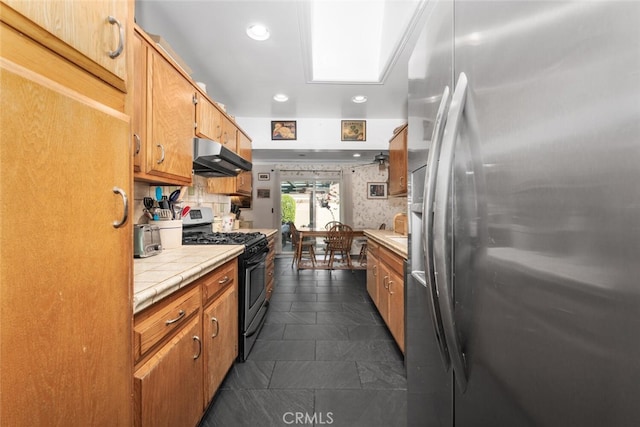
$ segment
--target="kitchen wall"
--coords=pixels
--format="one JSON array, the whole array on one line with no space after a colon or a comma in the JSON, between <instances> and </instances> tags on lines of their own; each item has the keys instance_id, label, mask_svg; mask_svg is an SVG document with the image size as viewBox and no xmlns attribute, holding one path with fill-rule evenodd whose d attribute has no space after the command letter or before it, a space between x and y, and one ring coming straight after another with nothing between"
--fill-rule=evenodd
<instances>
[{"instance_id":1,"label":"kitchen wall","mask_svg":"<svg viewBox=\"0 0 640 427\"><path fill-rule=\"evenodd\" d=\"M366 141L341 141L341 119L295 118L286 117L272 118L236 117L235 120L246 133L251 136L254 149L277 149L314 150L318 149L331 150L374 150L387 151L389 147L389 140L393 136L395 128L406 122L406 118L394 119L376 119L366 120ZM271 120L296 120L297 133L295 141L271 141Z\"/></svg>"},{"instance_id":2,"label":"kitchen wall","mask_svg":"<svg viewBox=\"0 0 640 427\"><path fill-rule=\"evenodd\" d=\"M253 172L253 193L251 209L242 209L241 218L247 221L252 221L255 228L278 228L280 224L280 218L279 193L280 189L278 176L280 170L297 170L304 171L341 169L343 186L342 193L342 206L344 210L344 221L355 228L362 229L367 228L376 229L384 222L389 229L393 224L393 217L398 213L406 213L406 197L390 197L386 199L367 199L367 182L379 182L386 183L388 179L388 169L379 170L378 165L326 164L285 164L263 165L254 165ZM257 189L268 189L270 193L270 198L257 198ZM260 173L269 173L269 181L259 181L256 176Z\"/></svg>"}]
</instances>

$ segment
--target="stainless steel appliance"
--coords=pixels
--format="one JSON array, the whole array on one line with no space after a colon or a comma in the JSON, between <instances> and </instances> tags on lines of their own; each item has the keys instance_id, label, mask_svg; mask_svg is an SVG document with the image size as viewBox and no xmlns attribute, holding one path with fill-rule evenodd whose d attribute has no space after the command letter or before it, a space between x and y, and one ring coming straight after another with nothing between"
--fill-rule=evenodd
<instances>
[{"instance_id":1,"label":"stainless steel appliance","mask_svg":"<svg viewBox=\"0 0 640 427\"><path fill-rule=\"evenodd\" d=\"M245 361L251 350L265 321L269 305L266 299L266 259L268 252L268 242L264 234L257 232L235 232L225 233L212 231L213 215L211 208L204 207L192 208L183 220L183 245L244 245L246 250L238 257L239 337L239 347L238 361Z\"/></svg>"},{"instance_id":2,"label":"stainless steel appliance","mask_svg":"<svg viewBox=\"0 0 640 427\"><path fill-rule=\"evenodd\" d=\"M542 2L448 1L426 2L422 29L409 65L410 241L406 299L407 313L408 425L509 426L631 426L640 423L640 285L640 43L640 2Z\"/></svg>"},{"instance_id":3,"label":"stainless steel appliance","mask_svg":"<svg viewBox=\"0 0 640 427\"><path fill-rule=\"evenodd\" d=\"M136 224L134 227L134 240L133 244L134 248L134 257L139 258L143 258L155 255L162 252L162 245L159 226L156 225L144 224Z\"/></svg>"},{"instance_id":4,"label":"stainless steel appliance","mask_svg":"<svg viewBox=\"0 0 640 427\"><path fill-rule=\"evenodd\" d=\"M208 177L214 177L235 176L244 171L249 171L253 168L251 163L234 152L225 147L219 142L201 138L194 138L193 143L193 170L194 174Z\"/></svg>"}]
</instances>

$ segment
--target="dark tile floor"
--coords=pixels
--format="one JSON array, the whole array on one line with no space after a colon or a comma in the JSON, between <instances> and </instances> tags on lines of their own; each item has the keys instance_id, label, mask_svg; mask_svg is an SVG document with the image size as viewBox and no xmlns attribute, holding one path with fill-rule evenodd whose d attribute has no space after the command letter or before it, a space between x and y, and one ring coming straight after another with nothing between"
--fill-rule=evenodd
<instances>
[{"instance_id":1,"label":"dark tile floor","mask_svg":"<svg viewBox=\"0 0 640 427\"><path fill-rule=\"evenodd\" d=\"M406 378L402 356L366 291L366 271L295 270L291 268L291 258L277 258L276 263L276 284L266 322L246 362L234 364L199 427L285 426L298 425L316 426L389 427L406 426Z\"/></svg>"}]
</instances>

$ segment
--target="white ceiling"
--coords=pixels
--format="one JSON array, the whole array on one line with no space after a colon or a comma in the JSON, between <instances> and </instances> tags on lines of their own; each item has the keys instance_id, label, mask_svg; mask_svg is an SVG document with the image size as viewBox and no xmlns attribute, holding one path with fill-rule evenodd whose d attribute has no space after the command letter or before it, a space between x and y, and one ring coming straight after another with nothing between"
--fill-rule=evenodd
<instances>
[{"instance_id":1,"label":"white ceiling","mask_svg":"<svg viewBox=\"0 0 640 427\"><path fill-rule=\"evenodd\" d=\"M193 71L191 75L194 80L206 84L208 94L216 101L225 104L228 113L237 117L255 117L281 119L311 118L390 119L407 119L407 64L412 44L412 37L407 42L382 84L331 84L307 83L304 56L308 46L304 41L308 30L303 9L303 0L252 0L136 0L136 21L146 32L162 36ZM246 36L246 27L257 22L264 24L270 29L271 39L257 43ZM307 153L307 160L321 160L335 155L317 151ZM278 154L280 160L298 160L300 153L293 151ZM359 94L366 95L369 101L361 105L351 102L352 97ZM276 93L285 93L290 97L287 103L279 103L272 99ZM369 161L370 153L364 153L361 162ZM340 13L340 2L335 1L336 13ZM395 2L407 1L415 6L415 0L391 0ZM260 161L260 153L254 153L254 161ZM361 2L383 0L356 0Z\"/></svg>"}]
</instances>

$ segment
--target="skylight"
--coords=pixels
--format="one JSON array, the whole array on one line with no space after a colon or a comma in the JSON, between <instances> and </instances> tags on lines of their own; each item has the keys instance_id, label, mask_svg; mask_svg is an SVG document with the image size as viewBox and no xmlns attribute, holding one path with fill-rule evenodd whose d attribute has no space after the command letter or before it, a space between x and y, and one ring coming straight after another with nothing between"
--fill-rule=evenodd
<instances>
[{"instance_id":1,"label":"skylight","mask_svg":"<svg viewBox=\"0 0 640 427\"><path fill-rule=\"evenodd\" d=\"M342 1L313 0L303 3L303 27L308 29L306 34L308 79L313 82L358 83L379 83L383 82L392 65L400 54L410 30L425 0L356 0Z\"/></svg>"}]
</instances>

